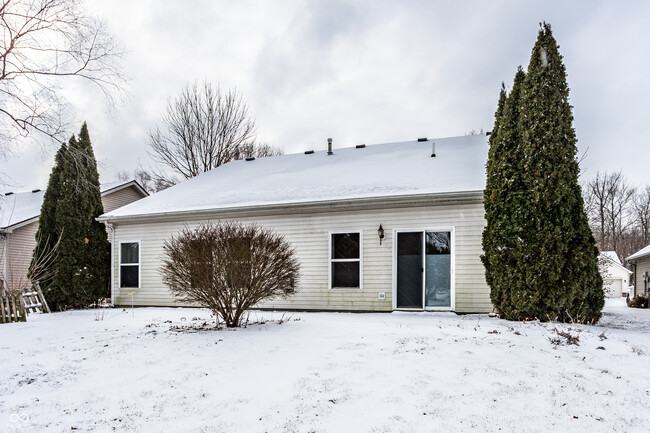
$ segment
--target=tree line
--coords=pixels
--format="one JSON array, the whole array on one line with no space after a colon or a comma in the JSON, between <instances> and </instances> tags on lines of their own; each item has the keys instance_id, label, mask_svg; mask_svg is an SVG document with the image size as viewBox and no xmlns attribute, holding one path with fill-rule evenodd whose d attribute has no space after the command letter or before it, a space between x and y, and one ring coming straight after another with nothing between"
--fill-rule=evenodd
<instances>
[{"instance_id":1,"label":"tree line","mask_svg":"<svg viewBox=\"0 0 650 433\"><path fill-rule=\"evenodd\" d=\"M598 172L595 177L583 185L583 193L585 209L589 218L589 223L598 247L600 251L615 251L622 262L627 257L646 246L650 243L650 185L636 187L627 180L621 171L609 173Z\"/></svg>"}]
</instances>

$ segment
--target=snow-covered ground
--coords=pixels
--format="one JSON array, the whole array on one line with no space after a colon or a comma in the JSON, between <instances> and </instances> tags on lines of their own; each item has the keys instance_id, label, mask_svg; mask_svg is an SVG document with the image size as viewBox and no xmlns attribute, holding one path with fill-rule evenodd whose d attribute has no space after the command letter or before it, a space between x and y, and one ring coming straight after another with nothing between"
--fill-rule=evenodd
<instances>
[{"instance_id":1,"label":"snow-covered ground","mask_svg":"<svg viewBox=\"0 0 650 433\"><path fill-rule=\"evenodd\" d=\"M589 326L508 322L481 315L458 316L448 313L349 314L343 313L286 313L282 324L277 323L283 313L253 312L251 321L265 318L266 322L235 330L177 332L176 327L190 328L210 318L207 310L159 308L106 310L102 321L101 312L80 311L30 317L28 323L0 325L0 432L116 431L121 432L391 432L511 431L642 432L650 431L650 310L626 309L620 299L609 300L600 326Z\"/></svg>"}]
</instances>

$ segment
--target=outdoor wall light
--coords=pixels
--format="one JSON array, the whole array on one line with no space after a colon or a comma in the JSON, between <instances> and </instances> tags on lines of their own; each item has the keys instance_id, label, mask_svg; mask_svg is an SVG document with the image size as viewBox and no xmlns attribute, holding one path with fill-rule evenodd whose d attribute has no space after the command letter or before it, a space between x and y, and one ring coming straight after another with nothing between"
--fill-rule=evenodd
<instances>
[{"instance_id":1,"label":"outdoor wall light","mask_svg":"<svg viewBox=\"0 0 650 433\"><path fill-rule=\"evenodd\" d=\"M384 230L381 224L380 225L378 231L379 241L380 239L380 245L382 245L382 240L384 239L385 235Z\"/></svg>"}]
</instances>

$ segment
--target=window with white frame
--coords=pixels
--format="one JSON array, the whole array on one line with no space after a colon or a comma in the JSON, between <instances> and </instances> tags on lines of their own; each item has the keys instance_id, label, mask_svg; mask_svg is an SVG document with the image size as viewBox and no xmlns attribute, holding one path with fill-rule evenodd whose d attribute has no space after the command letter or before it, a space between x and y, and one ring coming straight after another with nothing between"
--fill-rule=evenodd
<instances>
[{"instance_id":1,"label":"window with white frame","mask_svg":"<svg viewBox=\"0 0 650 433\"><path fill-rule=\"evenodd\" d=\"M140 244L139 240L134 242L120 242L120 259L119 263L120 269L120 288L138 288L140 285Z\"/></svg>"},{"instance_id":2,"label":"window with white frame","mask_svg":"<svg viewBox=\"0 0 650 433\"><path fill-rule=\"evenodd\" d=\"M361 288L361 232L347 232L345 233L331 233L330 264L330 288Z\"/></svg>"}]
</instances>

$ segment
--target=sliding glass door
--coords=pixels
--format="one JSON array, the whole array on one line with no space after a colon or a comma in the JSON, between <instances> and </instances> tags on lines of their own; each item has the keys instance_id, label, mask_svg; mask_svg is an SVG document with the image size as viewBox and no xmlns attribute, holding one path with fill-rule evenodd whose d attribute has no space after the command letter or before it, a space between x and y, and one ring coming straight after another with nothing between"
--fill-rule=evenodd
<instances>
[{"instance_id":1,"label":"sliding glass door","mask_svg":"<svg viewBox=\"0 0 650 433\"><path fill-rule=\"evenodd\" d=\"M451 248L451 231L398 231L396 238L396 308L401 309L448 308L452 307Z\"/></svg>"}]
</instances>

